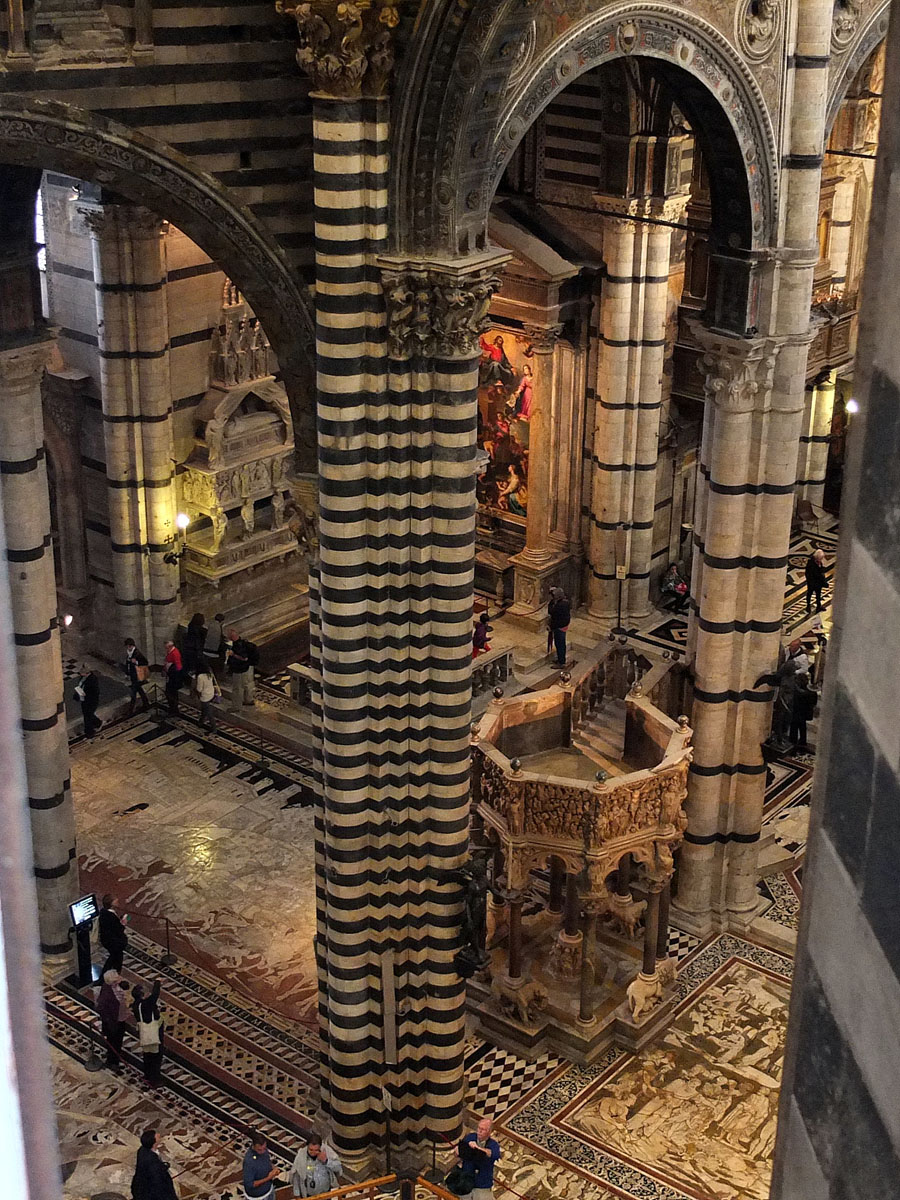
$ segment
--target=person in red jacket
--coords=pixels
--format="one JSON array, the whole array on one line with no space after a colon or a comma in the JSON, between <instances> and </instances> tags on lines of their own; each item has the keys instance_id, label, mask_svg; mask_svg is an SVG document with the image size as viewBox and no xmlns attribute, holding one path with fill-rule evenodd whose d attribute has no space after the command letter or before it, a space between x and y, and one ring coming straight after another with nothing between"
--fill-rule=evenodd
<instances>
[{"instance_id":1,"label":"person in red jacket","mask_svg":"<svg viewBox=\"0 0 900 1200\"><path fill-rule=\"evenodd\" d=\"M165 661L165 670L166 674L165 691L169 713L173 715L177 714L179 710L179 700L178 693L181 686L183 674L183 666L180 652L171 640L165 643L166 652Z\"/></svg>"}]
</instances>

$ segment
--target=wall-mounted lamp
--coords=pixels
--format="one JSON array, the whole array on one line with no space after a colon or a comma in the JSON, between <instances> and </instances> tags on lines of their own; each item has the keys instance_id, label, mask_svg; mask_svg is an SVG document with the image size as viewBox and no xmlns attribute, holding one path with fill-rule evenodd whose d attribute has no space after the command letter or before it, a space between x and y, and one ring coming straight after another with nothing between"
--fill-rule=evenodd
<instances>
[{"instance_id":1,"label":"wall-mounted lamp","mask_svg":"<svg viewBox=\"0 0 900 1200\"><path fill-rule=\"evenodd\" d=\"M181 546L167 552L163 556L163 561L168 565L177 565L184 554L186 549L186 543L184 540L184 534L191 522L190 516L183 512L177 512L175 519L175 524L181 538ZM178 539L176 537L175 542L176 548Z\"/></svg>"},{"instance_id":2,"label":"wall-mounted lamp","mask_svg":"<svg viewBox=\"0 0 900 1200\"><path fill-rule=\"evenodd\" d=\"M851 415L858 413L859 409L859 404L857 400L851 397L846 403L846 412Z\"/></svg>"},{"instance_id":3,"label":"wall-mounted lamp","mask_svg":"<svg viewBox=\"0 0 900 1200\"><path fill-rule=\"evenodd\" d=\"M61 620L62 625L67 628L73 623L73 614L67 613L62 615Z\"/></svg>"}]
</instances>

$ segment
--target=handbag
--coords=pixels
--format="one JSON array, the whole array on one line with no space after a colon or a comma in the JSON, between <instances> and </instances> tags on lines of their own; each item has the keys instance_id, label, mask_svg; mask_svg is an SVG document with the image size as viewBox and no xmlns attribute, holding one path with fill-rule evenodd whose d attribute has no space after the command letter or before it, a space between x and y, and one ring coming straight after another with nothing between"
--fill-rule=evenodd
<instances>
[{"instance_id":1,"label":"handbag","mask_svg":"<svg viewBox=\"0 0 900 1200\"><path fill-rule=\"evenodd\" d=\"M138 1020L138 1027L140 1048L143 1053L157 1053L160 1048L160 1032L162 1024L162 1019L158 1017L148 1021Z\"/></svg>"},{"instance_id":2,"label":"handbag","mask_svg":"<svg viewBox=\"0 0 900 1200\"><path fill-rule=\"evenodd\" d=\"M450 1192L458 1196L467 1196L473 1191L475 1184L475 1173L470 1166L457 1164L450 1171L445 1180L444 1186Z\"/></svg>"},{"instance_id":3,"label":"handbag","mask_svg":"<svg viewBox=\"0 0 900 1200\"><path fill-rule=\"evenodd\" d=\"M139 684L146 682L149 678L149 665L136 665L136 679Z\"/></svg>"}]
</instances>

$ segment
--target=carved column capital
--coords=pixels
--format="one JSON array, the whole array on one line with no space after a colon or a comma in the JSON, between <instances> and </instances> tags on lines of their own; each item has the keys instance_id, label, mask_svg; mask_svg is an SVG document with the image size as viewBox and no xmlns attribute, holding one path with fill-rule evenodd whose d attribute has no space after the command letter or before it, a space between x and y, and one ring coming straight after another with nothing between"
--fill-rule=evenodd
<instances>
[{"instance_id":1,"label":"carved column capital","mask_svg":"<svg viewBox=\"0 0 900 1200\"><path fill-rule=\"evenodd\" d=\"M330 98L353 99L364 95L377 98L385 96L394 63L394 32L400 20L400 0L314 0L298 3L294 0L276 0L276 11L295 17L300 41L296 56L297 64L309 76L313 92Z\"/></svg>"},{"instance_id":2,"label":"carved column capital","mask_svg":"<svg viewBox=\"0 0 900 1200\"><path fill-rule=\"evenodd\" d=\"M381 266L388 325L388 347L391 358L406 359L417 357L455 359L473 358L479 353L479 336L489 327L489 313L492 297L501 284L500 268L510 255L501 253L448 263L380 258L377 263Z\"/></svg>"},{"instance_id":3,"label":"carved column capital","mask_svg":"<svg viewBox=\"0 0 900 1200\"><path fill-rule=\"evenodd\" d=\"M45 415L68 441L79 440L84 410L84 392L85 386L90 377L83 372L67 371L63 373L47 371L43 377L42 394L43 406Z\"/></svg>"},{"instance_id":4,"label":"carved column capital","mask_svg":"<svg viewBox=\"0 0 900 1200\"><path fill-rule=\"evenodd\" d=\"M523 331L530 341L536 354L552 354L556 348L564 327L560 324L555 324L551 326L525 325Z\"/></svg>"},{"instance_id":5,"label":"carved column capital","mask_svg":"<svg viewBox=\"0 0 900 1200\"><path fill-rule=\"evenodd\" d=\"M47 337L38 341L0 351L0 398L6 399L26 395L38 385L51 354L54 343L53 338Z\"/></svg>"},{"instance_id":6,"label":"carved column capital","mask_svg":"<svg viewBox=\"0 0 900 1200\"><path fill-rule=\"evenodd\" d=\"M702 364L705 374L704 392L706 400L725 412L740 413L765 410L770 404L775 365L782 342L772 338L743 339L715 333L696 321L693 325L695 335L703 351Z\"/></svg>"},{"instance_id":7,"label":"carved column capital","mask_svg":"<svg viewBox=\"0 0 900 1200\"><path fill-rule=\"evenodd\" d=\"M78 211L91 233L100 239L119 236L124 233L134 240L144 238L159 238L164 232L168 223L153 211L138 205L114 203L80 205Z\"/></svg>"}]
</instances>

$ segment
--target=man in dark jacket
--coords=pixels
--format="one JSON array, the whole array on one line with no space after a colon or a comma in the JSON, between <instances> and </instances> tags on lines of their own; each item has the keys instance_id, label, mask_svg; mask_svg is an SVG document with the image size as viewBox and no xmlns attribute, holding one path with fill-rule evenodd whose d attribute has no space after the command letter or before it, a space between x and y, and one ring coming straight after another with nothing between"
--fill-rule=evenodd
<instances>
[{"instance_id":1,"label":"man in dark jacket","mask_svg":"<svg viewBox=\"0 0 900 1200\"><path fill-rule=\"evenodd\" d=\"M803 672L796 675L796 684L793 697L790 727L790 739L793 749L801 753L808 753L810 749L807 743L807 721L813 718L818 700L818 693L809 686L809 678L807 673Z\"/></svg>"},{"instance_id":2,"label":"man in dark jacket","mask_svg":"<svg viewBox=\"0 0 900 1200\"><path fill-rule=\"evenodd\" d=\"M231 689L231 712L240 715L243 705L254 705L254 669L253 660L255 653L255 648L252 642L242 636L235 627L227 631L231 645L227 653L226 668L230 675Z\"/></svg>"},{"instance_id":3,"label":"man in dark jacket","mask_svg":"<svg viewBox=\"0 0 900 1200\"><path fill-rule=\"evenodd\" d=\"M131 1187L133 1200L179 1200L168 1167L160 1157L161 1141L155 1129L148 1129L142 1133L140 1139L141 1145L137 1152L136 1165Z\"/></svg>"},{"instance_id":4,"label":"man in dark jacket","mask_svg":"<svg viewBox=\"0 0 900 1200\"><path fill-rule=\"evenodd\" d=\"M130 691L130 701L129 716L133 714L138 697L140 697L143 712L149 710L149 703L143 685L146 678L149 665L146 656L137 648L134 639L128 638L125 642L125 655L124 670L129 679Z\"/></svg>"},{"instance_id":5,"label":"man in dark jacket","mask_svg":"<svg viewBox=\"0 0 900 1200\"><path fill-rule=\"evenodd\" d=\"M87 664L81 666L81 672L75 688L75 694L81 703L84 725L84 735L89 738L101 728L102 722L96 715L96 711L99 701L99 678Z\"/></svg>"},{"instance_id":6,"label":"man in dark jacket","mask_svg":"<svg viewBox=\"0 0 900 1200\"><path fill-rule=\"evenodd\" d=\"M556 651L557 661L558 666L565 666L567 659L567 630L571 620L571 614L570 603L562 589L558 587L551 587L549 593L548 618L549 633Z\"/></svg>"},{"instance_id":7,"label":"man in dark jacket","mask_svg":"<svg viewBox=\"0 0 900 1200\"><path fill-rule=\"evenodd\" d=\"M807 560L805 569L806 585L806 613L811 613L812 597L815 593L817 605L817 612L822 612L822 591L827 585L828 581L824 563L824 551L818 548Z\"/></svg>"},{"instance_id":8,"label":"man in dark jacket","mask_svg":"<svg viewBox=\"0 0 900 1200\"><path fill-rule=\"evenodd\" d=\"M105 894L102 898L100 911L98 915L98 939L100 944L107 952L108 956L101 971L101 979L109 970L122 971L124 952L128 944L128 940L124 924L114 909L115 899L111 894Z\"/></svg>"}]
</instances>

